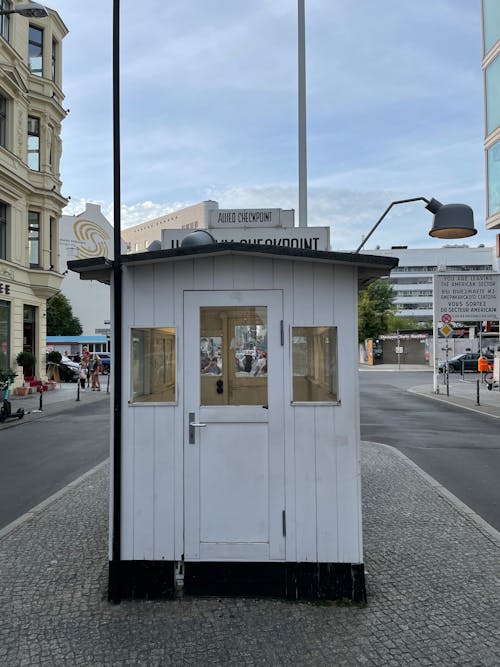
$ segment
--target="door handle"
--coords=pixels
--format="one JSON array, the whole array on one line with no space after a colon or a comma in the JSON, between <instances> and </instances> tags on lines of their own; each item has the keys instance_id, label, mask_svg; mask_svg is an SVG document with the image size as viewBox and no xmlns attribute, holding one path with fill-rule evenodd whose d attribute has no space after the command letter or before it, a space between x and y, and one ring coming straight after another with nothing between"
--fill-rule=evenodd
<instances>
[{"instance_id":1,"label":"door handle","mask_svg":"<svg viewBox=\"0 0 500 667\"><path fill-rule=\"evenodd\" d=\"M207 425L204 423L199 423L195 421L195 413L189 413L189 444L195 444L195 428L204 427Z\"/></svg>"}]
</instances>

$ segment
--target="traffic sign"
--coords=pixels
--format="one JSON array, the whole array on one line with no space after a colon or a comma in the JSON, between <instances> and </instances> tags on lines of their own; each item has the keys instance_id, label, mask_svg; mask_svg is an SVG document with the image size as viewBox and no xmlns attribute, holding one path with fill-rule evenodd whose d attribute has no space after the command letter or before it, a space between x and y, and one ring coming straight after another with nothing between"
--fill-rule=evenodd
<instances>
[{"instance_id":1,"label":"traffic sign","mask_svg":"<svg viewBox=\"0 0 500 667\"><path fill-rule=\"evenodd\" d=\"M448 313L444 313L441 317L441 321L445 324L449 324L451 323L453 319L452 315Z\"/></svg>"},{"instance_id":2,"label":"traffic sign","mask_svg":"<svg viewBox=\"0 0 500 667\"><path fill-rule=\"evenodd\" d=\"M453 332L453 328L448 324L444 324L440 331L446 337L447 337Z\"/></svg>"}]
</instances>

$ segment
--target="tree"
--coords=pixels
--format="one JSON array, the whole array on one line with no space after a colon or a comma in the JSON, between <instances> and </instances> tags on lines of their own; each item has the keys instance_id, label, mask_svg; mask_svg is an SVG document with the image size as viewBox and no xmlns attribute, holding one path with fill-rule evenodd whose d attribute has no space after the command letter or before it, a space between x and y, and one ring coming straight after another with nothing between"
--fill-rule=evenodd
<instances>
[{"instance_id":1,"label":"tree","mask_svg":"<svg viewBox=\"0 0 500 667\"><path fill-rule=\"evenodd\" d=\"M394 312L395 292L387 279L379 279L370 284L367 289L360 291L358 302L358 338L360 343L369 338L376 339L381 335L388 332L390 319Z\"/></svg>"},{"instance_id":2,"label":"tree","mask_svg":"<svg viewBox=\"0 0 500 667\"><path fill-rule=\"evenodd\" d=\"M55 336L56 335L82 335L82 327L79 319L73 314L71 305L67 297L60 293L47 301L47 335Z\"/></svg>"}]
</instances>

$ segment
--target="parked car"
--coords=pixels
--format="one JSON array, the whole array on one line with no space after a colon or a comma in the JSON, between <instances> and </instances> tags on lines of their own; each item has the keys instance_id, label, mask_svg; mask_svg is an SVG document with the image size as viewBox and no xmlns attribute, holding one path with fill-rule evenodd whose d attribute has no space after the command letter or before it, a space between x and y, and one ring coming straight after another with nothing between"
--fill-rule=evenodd
<instances>
[{"instance_id":1,"label":"parked car","mask_svg":"<svg viewBox=\"0 0 500 667\"><path fill-rule=\"evenodd\" d=\"M471 371L478 372L478 359L480 355L479 353L463 353L450 358L447 362L442 360L439 364L439 372L444 372L446 369L446 364L448 364L448 373L461 372L463 366L463 371ZM487 357L489 364L493 364L493 356L489 353L483 353L483 356Z\"/></svg>"},{"instance_id":2,"label":"parked car","mask_svg":"<svg viewBox=\"0 0 500 667\"><path fill-rule=\"evenodd\" d=\"M110 369L111 355L108 353L99 353L100 359L101 359L102 373L106 375L110 373Z\"/></svg>"},{"instance_id":3,"label":"parked car","mask_svg":"<svg viewBox=\"0 0 500 667\"><path fill-rule=\"evenodd\" d=\"M66 382L78 382L79 378L80 365L68 357L63 355L59 364L59 372L61 381Z\"/></svg>"}]
</instances>

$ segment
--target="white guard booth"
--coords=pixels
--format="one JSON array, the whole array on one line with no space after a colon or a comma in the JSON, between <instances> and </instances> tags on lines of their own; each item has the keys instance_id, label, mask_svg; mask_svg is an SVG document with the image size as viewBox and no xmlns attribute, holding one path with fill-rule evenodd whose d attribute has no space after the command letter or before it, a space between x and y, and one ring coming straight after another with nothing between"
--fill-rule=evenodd
<instances>
[{"instance_id":1,"label":"white guard booth","mask_svg":"<svg viewBox=\"0 0 500 667\"><path fill-rule=\"evenodd\" d=\"M123 256L122 379L120 465L112 471L119 483L112 484L112 520L110 543L120 547L110 551L110 588L123 597L175 597L181 587L188 594L284 596L288 598L365 600L362 537L359 440L360 434L357 368L357 293L360 286L389 273L399 260L386 257L235 243L216 243L206 246L155 251ZM112 261L102 258L70 262L82 278L112 282Z\"/></svg>"}]
</instances>

